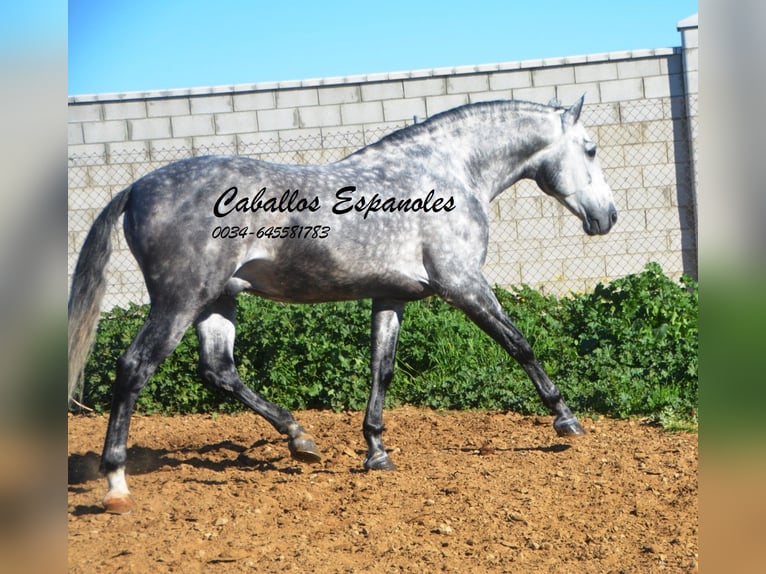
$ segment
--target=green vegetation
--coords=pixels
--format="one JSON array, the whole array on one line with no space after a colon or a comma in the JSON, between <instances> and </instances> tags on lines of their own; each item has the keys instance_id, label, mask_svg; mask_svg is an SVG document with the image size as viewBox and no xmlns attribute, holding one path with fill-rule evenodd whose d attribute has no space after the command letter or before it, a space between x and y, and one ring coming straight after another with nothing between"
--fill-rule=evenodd
<instances>
[{"instance_id":1,"label":"green vegetation","mask_svg":"<svg viewBox=\"0 0 766 574\"><path fill-rule=\"evenodd\" d=\"M698 387L698 285L685 276L679 284L667 278L657 264L650 263L643 272L597 286L592 292L559 298L542 294L526 286L496 291L503 306L529 341L539 359L576 413L648 417L668 428L683 428L696 422ZM239 300L235 356L242 379L256 391L287 409L325 408L358 410L365 407L368 391L370 301L312 305L286 305L243 295ZM436 297L407 305L399 343L396 374L387 398L388 406L405 403L436 408L512 410L530 414L547 413L525 373L499 346L456 310ZM138 399L137 412L150 413L234 412L243 408L238 402L203 384L197 375L197 340L191 328L173 355L161 365ZM144 305L116 308L102 316L93 353L86 368L82 402L98 411L108 411L116 361L135 335L148 311Z\"/></svg>"}]
</instances>

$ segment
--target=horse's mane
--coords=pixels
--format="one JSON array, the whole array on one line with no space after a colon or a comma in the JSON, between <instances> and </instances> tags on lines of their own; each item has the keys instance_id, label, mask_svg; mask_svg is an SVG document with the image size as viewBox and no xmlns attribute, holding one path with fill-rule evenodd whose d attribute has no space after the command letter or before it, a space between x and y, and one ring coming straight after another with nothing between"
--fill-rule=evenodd
<instances>
[{"instance_id":1,"label":"horse's mane","mask_svg":"<svg viewBox=\"0 0 766 574\"><path fill-rule=\"evenodd\" d=\"M466 104L438 113L421 122L410 125L391 132L380 139L358 150L350 155L355 155L369 148L376 148L402 142L413 138L420 134L438 129L441 125L459 120L463 120L494 110L503 113L514 110L544 113L549 113L563 109L560 105L548 105L522 100L494 100Z\"/></svg>"}]
</instances>

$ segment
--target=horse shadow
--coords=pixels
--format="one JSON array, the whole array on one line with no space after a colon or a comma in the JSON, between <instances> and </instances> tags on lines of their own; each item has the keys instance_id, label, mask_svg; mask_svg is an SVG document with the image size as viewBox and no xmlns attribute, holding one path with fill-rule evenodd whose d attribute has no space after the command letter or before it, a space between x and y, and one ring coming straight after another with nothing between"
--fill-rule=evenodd
<instances>
[{"instance_id":1,"label":"horse shadow","mask_svg":"<svg viewBox=\"0 0 766 574\"><path fill-rule=\"evenodd\" d=\"M198 469L205 469L217 472L224 472L231 469L245 469L258 472L276 472L286 474L301 474L301 468L292 462L289 455L269 455L263 452L253 452L281 445L279 440L261 439L248 446L227 440L197 448L184 447L177 449L153 448L137 445L128 448L126 471L128 475L148 474L167 468L176 468L182 465L189 465ZM103 477L99 469L101 456L91 450L85 453L73 453L68 456L68 484L70 492L81 492L88 489L83 485ZM204 455L215 454L223 451L238 453L236 457L217 457Z\"/></svg>"},{"instance_id":2,"label":"horse shadow","mask_svg":"<svg viewBox=\"0 0 766 574\"><path fill-rule=\"evenodd\" d=\"M558 443L546 446L529 446L507 447L489 446L478 448L475 446L460 447L459 450L465 453L483 456L487 454L518 452L530 451L553 454L563 452L571 448L572 445L563 443Z\"/></svg>"},{"instance_id":3,"label":"horse shadow","mask_svg":"<svg viewBox=\"0 0 766 574\"><path fill-rule=\"evenodd\" d=\"M129 448L126 469L128 475L150 474L163 469L172 469L184 465L221 473L234 468L263 473L272 472L290 475L301 474L302 470L288 455L276 456L263 451L270 451L276 446L281 446L281 441L261 439L248 446L226 440L200 447L185 447L176 449L154 448L136 445ZM68 493L83 493L92 490L91 482L104 478L99 469L101 456L95 452L89 451L84 453L73 453L68 456ZM75 516L101 514L105 510L99 505L76 505L71 512ZM224 483L220 480L188 478L184 481L197 481L205 484ZM226 451L237 453L237 457L225 456Z\"/></svg>"},{"instance_id":4,"label":"horse shadow","mask_svg":"<svg viewBox=\"0 0 766 574\"><path fill-rule=\"evenodd\" d=\"M268 456L265 452L256 452L282 446L280 440L261 439L248 446L226 440L196 448L185 447L177 449L153 448L137 445L128 448L126 468L127 475L149 474L165 468L175 468L185 464L197 469L204 469L216 472L225 472L232 469L241 469L263 473L274 472L289 475L302 474L302 468L287 455ZM88 490L87 483L104 477L99 469L100 455L92 451L84 453L73 453L68 456L68 486L70 492L78 493ZM547 453L558 453L569 449L572 445L559 443L547 446L493 447L492 451L535 451ZM219 458L206 456L220 451L228 451L237 453L236 457ZM476 447L461 447L460 451L473 453L477 452Z\"/></svg>"}]
</instances>

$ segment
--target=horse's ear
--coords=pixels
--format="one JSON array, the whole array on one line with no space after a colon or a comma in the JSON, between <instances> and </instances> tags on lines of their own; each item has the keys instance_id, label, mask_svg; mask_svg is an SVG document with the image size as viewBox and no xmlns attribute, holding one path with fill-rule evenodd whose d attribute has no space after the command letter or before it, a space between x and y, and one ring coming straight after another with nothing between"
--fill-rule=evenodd
<instances>
[{"instance_id":1,"label":"horse's ear","mask_svg":"<svg viewBox=\"0 0 766 574\"><path fill-rule=\"evenodd\" d=\"M585 94L583 94L571 107L564 111L562 115L562 122L565 128L576 124L579 119L582 108L584 101Z\"/></svg>"}]
</instances>

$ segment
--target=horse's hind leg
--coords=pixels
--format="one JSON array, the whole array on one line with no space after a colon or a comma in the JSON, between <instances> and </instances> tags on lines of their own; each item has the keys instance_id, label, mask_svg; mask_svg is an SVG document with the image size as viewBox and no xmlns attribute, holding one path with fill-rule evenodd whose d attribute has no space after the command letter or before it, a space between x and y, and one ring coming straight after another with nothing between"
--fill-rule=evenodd
<instances>
[{"instance_id":1,"label":"horse's hind leg","mask_svg":"<svg viewBox=\"0 0 766 574\"><path fill-rule=\"evenodd\" d=\"M536 358L530 345L524 336L506 315L489 285L483 277L473 281L469 290L455 290L453 295L445 299L465 312L469 318L500 344L527 372L544 404L556 415L553 425L559 436L581 435L586 433L570 409L563 400L560 391L550 379Z\"/></svg>"},{"instance_id":2,"label":"horse's hind leg","mask_svg":"<svg viewBox=\"0 0 766 574\"><path fill-rule=\"evenodd\" d=\"M127 440L131 416L139 393L157 367L175 348L180 341L186 329L191 323L195 312L181 313L171 312L160 305L153 306L145 323L131 344L118 361L113 389L112 405L101 462L101 471L107 476L108 490L103 502L105 509L113 513L126 513L131 511L133 505L125 478L125 468L127 456Z\"/></svg>"},{"instance_id":3,"label":"horse's hind leg","mask_svg":"<svg viewBox=\"0 0 766 574\"><path fill-rule=\"evenodd\" d=\"M255 393L242 382L237 372L233 356L235 329L236 299L229 296L222 296L202 312L196 323L200 353L199 374L206 382L231 393L246 405L262 416L275 427L278 432L288 436L288 446L293 458L305 462L316 463L321 458L314 440L296 421L291 413L273 404Z\"/></svg>"},{"instance_id":4,"label":"horse's hind leg","mask_svg":"<svg viewBox=\"0 0 766 574\"><path fill-rule=\"evenodd\" d=\"M372 470L392 470L396 468L390 459L384 447L382 439L383 425L383 409L386 392L393 376L396 347L405 303L374 300L372 310L371 343L371 390L363 425L363 431L369 449L364 462L365 468Z\"/></svg>"}]
</instances>

